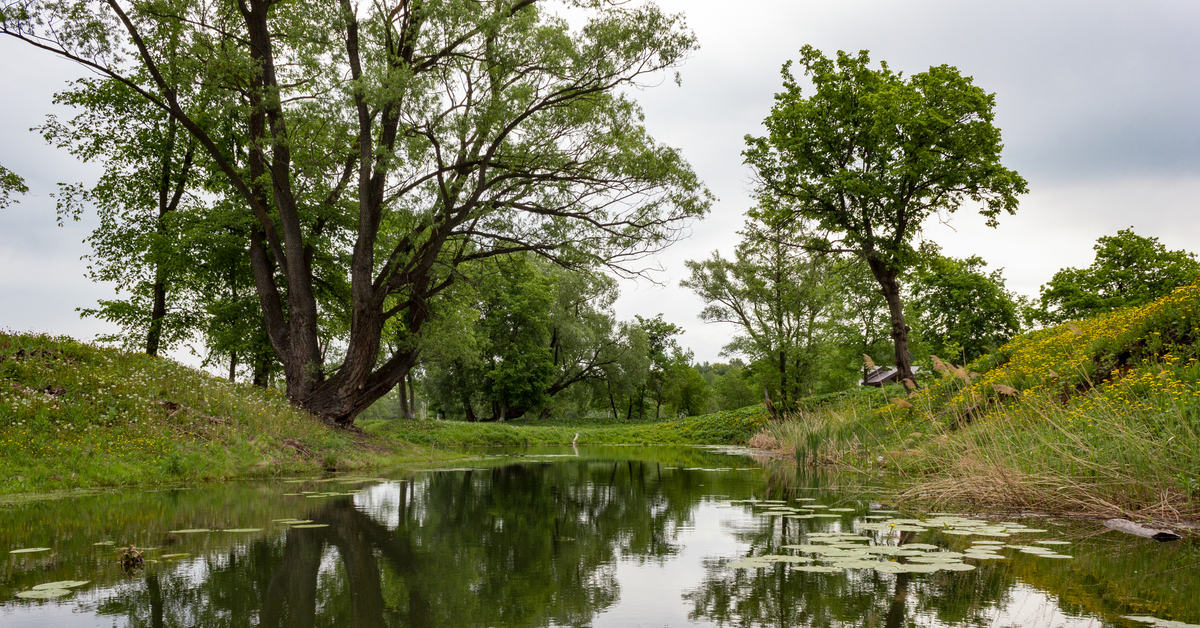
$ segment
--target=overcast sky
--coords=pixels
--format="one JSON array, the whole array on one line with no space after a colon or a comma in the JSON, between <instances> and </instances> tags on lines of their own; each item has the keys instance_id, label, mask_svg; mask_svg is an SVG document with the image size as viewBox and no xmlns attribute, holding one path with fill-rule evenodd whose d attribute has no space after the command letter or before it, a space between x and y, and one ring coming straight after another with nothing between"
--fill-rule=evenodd
<instances>
[{"instance_id":1,"label":"overcast sky","mask_svg":"<svg viewBox=\"0 0 1200 628\"><path fill-rule=\"evenodd\" d=\"M746 133L757 134L781 84L780 66L808 43L826 52L870 50L872 59L909 74L942 64L952 65L997 97L996 122L1005 137L1004 163L1027 179L1031 188L1016 216L1004 216L994 231L964 208L947 224L928 223L924 234L953 256L979 255L1003 272L1011 289L1032 296L1060 267L1088 265L1096 238L1132 226L1139 235L1159 237L1169 248L1200 249L1200 36L1200 3L1192 1L1080 2L753 1L679 0L661 0L665 10L685 13L702 46L681 68L682 87L668 81L639 93L650 131L660 141L680 148L719 201L708 218L657 260L659 285L626 283L616 309L621 318L659 314L688 330L682 339L700 361L717 361L731 330L698 322L702 303L677 283L687 275L682 261L731 252L750 202L750 175L740 156ZM0 38L0 163L26 177L32 193L0 214L0 329L43 331L88 339L107 328L95 320L80 320L74 309L113 295L112 288L87 281L84 240L95 220L55 227L53 192L55 182L93 180L98 171L47 145L30 129L52 111L51 95L80 72L73 66L7 38Z\"/></svg>"}]
</instances>

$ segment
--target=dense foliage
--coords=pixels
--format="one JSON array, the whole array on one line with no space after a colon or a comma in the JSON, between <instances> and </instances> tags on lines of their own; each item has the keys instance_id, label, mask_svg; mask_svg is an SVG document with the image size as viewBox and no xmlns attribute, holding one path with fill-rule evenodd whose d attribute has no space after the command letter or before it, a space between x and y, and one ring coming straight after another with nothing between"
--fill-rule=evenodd
<instances>
[{"instance_id":1,"label":"dense foliage","mask_svg":"<svg viewBox=\"0 0 1200 628\"><path fill-rule=\"evenodd\" d=\"M1091 265L1085 269L1069 268L1060 269L1041 289L1039 318L1048 323L1059 323L1109 312L1122 307L1142 305L1171 293L1176 288L1200 280L1200 264L1193 253L1181 250L1169 251L1157 238L1137 236L1132 229L1118 231L1115 236L1101 236L1094 247L1095 257Z\"/></svg>"},{"instance_id":2,"label":"dense foliage","mask_svg":"<svg viewBox=\"0 0 1200 628\"><path fill-rule=\"evenodd\" d=\"M1000 270L985 272L986 263L978 255L960 259L942 256L935 245L928 243L922 247L922 262L914 274L909 302L918 338L926 344L925 353L960 361L972 361L1004 344L1022 329L1022 318L1025 307L1022 299L1007 290Z\"/></svg>"}]
</instances>

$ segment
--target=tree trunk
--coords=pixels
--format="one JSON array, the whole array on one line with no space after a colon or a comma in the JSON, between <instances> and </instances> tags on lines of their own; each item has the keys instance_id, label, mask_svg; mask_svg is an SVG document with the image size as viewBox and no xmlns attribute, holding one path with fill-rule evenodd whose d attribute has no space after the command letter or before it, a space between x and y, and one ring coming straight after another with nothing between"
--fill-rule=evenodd
<instances>
[{"instance_id":1,"label":"tree trunk","mask_svg":"<svg viewBox=\"0 0 1200 628\"><path fill-rule=\"evenodd\" d=\"M415 379L410 370L406 377L408 381L409 399L410 419L415 419L417 415L417 402L415 392Z\"/></svg>"},{"instance_id":2,"label":"tree trunk","mask_svg":"<svg viewBox=\"0 0 1200 628\"><path fill-rule=\"evenodd\" d=\"M271 358L269 354L260 351L254 363L253 377L252 382L255 387L266 388L269 382L269 375L270 371L269 367Z\"/></svg>"},{"instance_id":3,"label":"tree trunk","mask_svg":"<svg viewBox=\"0 0 1200 628\"><path fill-rule=\"evenodd\" d=\"M412 411L408 398L406 381L402 380L396 389L399 395L400 417L409 421L413 418Z\"/></svg>"},{"instance_id":4,"label":"tree trunk","mask_svg":"<svg viewBox=\"0 0 1200 628\"><path fill-rule=\"evenodd\" d=\"M162 241L151 247L154 262L155 282L153 286L152 309L149 330L147 335L146 354L152 356L157 356L161 337L162 325L165 314L165 291L166 271L160 255L154 255L156 248L161 255ZM159 178L156 229L156 236L160 240L166 237L167 231L164 219L171 208L169 197L171 186L172 160L176 139L177 125L174 119L169 119L166 144L162 149Z\"/></svg>"},{"instance_id":5,"label":"tree trunk","mask_svg":"<svg viewBox=\"0 0 1200 628\"><path fill-rule=\"evenodd\" d=\"M779 353L779 359L780 389L776 392L780 397L780 411L787 412L789 408L786 380L787 366L786 352L781 350Z\"/></svg>"},{"instance_id":6,"label":"tree trunk","mask_svg":"<svg viewBox=\"0 0 1200 628\"><path fill-rule=\"evenodd\" d=\"M146 354L150 356L157 356L159 348L162 330L163 319L165 315L165 273L160 262L156 266L156 280L153 286L153 301L150 326L147 336Z\"/></svg>"},{"instance_id":7,"label":"tree trunk","mask_svg":"<svg viewBox=\"0 0 1200 628\"><path fill-rule=\"evenodd\" d=\"M230 362L229 366L228 379L230 382L234 382L236 377L237 356L237 352L231 352L230 357Z\"/></svg>"},{"instance_id":8,"label":"tree trunk","mask_svg":"<svg viewBox=\"0 0 1200 628\"><path fill-rule=\"evenodd\" d=\"M903 383L906 389L910 387L909 383L903 381L912 382L911 357L908 345L909 326L905 323L900 285L897 279L898 273L883 262L876 259L868 259L868 263L881 288L881 293L887 302L892 324L891 337L894 343L895 361L898 372L897 379Z\"/></svg>"}]
</instances>

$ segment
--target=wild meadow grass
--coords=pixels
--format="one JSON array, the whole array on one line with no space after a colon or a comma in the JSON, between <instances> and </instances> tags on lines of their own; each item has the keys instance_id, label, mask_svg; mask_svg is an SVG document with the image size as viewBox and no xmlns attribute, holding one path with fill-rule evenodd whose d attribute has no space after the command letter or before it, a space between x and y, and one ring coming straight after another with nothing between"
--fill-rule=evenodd
<instances>
[{"instance_id":1,"label":"wild meadow grass","mask_svg":"<svg viewBox=\"0 0 1200 628\"><path fill-rule=\"evenodd\" d=\"M169 360L85 344L68 338L0 332L0 494L86 487L190 482L228 478L315 472L327 467L343 469L384 462L390 458L423 457L411 448L382 450L350 432L332 429L290 405L280 392L226 381Z\"/></svg>"},{"instance_id":2,"label":"wild meadow grass","mask_svg":"<svg viewBox=\"0 0 1200 628\"><path fill-rule=\"evenodd\" d=\"M362 426L369 432L387 436L400 441L426 446L448 447L471 446L514 446L570 444L578 433L578 444L745 444L753 435L766 427L768 421L765 407L760 405L706 415L666 420L625 423L609 419L569 420L538 422L473 423L460 421L406 420L373 421Z\"/></svg>"},{"instance_id":3,"label":"wild meadow grass","mask_svg":"<svg viewBox=\"0 0 1200 628\"><path fill-rule=\"evenodd\" d=\"M1026 334L965 367L936 360L938 377L909 395L900 387L851 393L811 402L789 419L769 428L781 447L804 462L848 464L864 470L885 468L893 471L904 488L902 496L932 502L1114 516L1172 519L1200 517L1200 285L1192 285L1150 304Z\"/></svg>"}]
</instances>

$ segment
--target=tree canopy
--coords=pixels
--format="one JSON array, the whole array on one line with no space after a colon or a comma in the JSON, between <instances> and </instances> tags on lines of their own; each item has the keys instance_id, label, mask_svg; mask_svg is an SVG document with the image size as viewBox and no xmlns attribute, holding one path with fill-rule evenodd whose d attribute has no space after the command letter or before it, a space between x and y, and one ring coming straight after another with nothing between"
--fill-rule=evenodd
<instances>
[{"instance_id":1,"label":"tree canopy","mask_svg":"<svg viewBox=\"0 0 1200 628\"><path fill-rule=\"evenodd\" d=\"M344 424L406 377L419 360L420 337L443 293L461 278L460 265L528 250L567 266L604 265L618 273L638 273L637 259L674 241L689 221L705 214L711 198L678 152L655 142L642 126L640 110L624 89L652 81L695 49L695 40L680 18L653 7L588 2L573 4L578 29L534 0L431 0L386 6L366 3L256 0L32 0L4 5L0 32L73 60L122 85L174 122L211 164L214 177L204 185L251 219L245 241L266 336L283 366L289 399L320 416ZM329 260L349 285L344 299L332 305L320 302L319 259ZM324 336L322 322L334 317L347 322L335 337ZM403 342L384 343L385 330L411 337Z\"/></svg>"},{"instance_id":2,"label":"tree canopy","mask_svg":"<svg viewBox=\"0 0 1200 628\"><path fill-rule=\"evenodd\" d=\"M1025 180L999 162L1002 145L999 129L993 124L996 99L955 68L944 64L906 78L883 63L873 70L866 50L853 55L841 51L832 60L810 45L801 50L800 62L812 86L813 94L806 97L789 61L783 68L783 91L776 95L774 108L764 121L768 134L761 137L748 136L744 157L758 175L758 196L782 215L814 221L830 238L812 239L807 246L816 250L851 252L864 258L889 305L896 363L902 377L911 377L908 331L902 304L899 276L916 262L918 236L923 222L932 215L951 214L971 200L992 227L1002 212L1014 213L1018 195L1028 192Z\"/></svg>"},{"instance_id":3,"label":"tree canopy","mask_svg":"<svg viewBox=\"0 0 1200 628\"><path fill-rule=\"evenodd\" d=\"M918 335L931 353L966 364L983 354L1004 344L1021 330L1022 306L1020 298L1008 291L1000 269L985 273L986 264L978 255L960 259L943 256L935 245L928 244L923 252L925 261L917 270L912 286L911 307L915 315Z\"/></svg>"},{"instance_id":4,"label":"tree canopy","mask_svg":"<svg viewBox=\"0 0 1200 628\"><path fill-rule=\"evenodd\" d=\"M1171 293L1175 288L1200 280L1200 264L1193 253L1183 250L1169 251L1156 237L1145 237L1135 234L1131 228L1117 231L1115 236L1101 236L1093 247L1096 252L1092 265L1083 269L1065 268L1058 271L1040 290L1038 318L1047 323L1061 323L1111 311L1123 307L1142 305Z\"/></svg>"}]
</instances>

